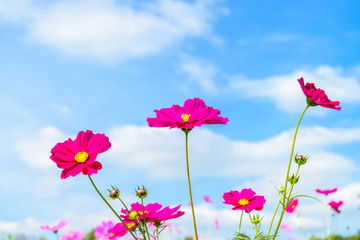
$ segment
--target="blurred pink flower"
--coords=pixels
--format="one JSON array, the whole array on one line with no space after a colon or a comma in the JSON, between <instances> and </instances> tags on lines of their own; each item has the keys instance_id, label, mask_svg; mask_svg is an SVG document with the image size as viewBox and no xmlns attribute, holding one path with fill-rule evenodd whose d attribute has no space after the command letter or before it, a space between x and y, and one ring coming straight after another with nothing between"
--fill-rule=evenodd
<instances>
[{"instance_id":1,"label":"blurred pink flower","mask_svg":"<svg viewBox=\"0 0 360 240\"><path fill-rule=\"evenodd\" d=\"M292 229L291 229L290 225L287 224L283 224L279 227L287 233L291 233Z\"/></svg>"},{"instance_id":2,"label":"blurred pink flower","mask_svg":"<svg viewBox=\"0 0 360 240\"><path fill-rule=\"evenodd\" d=\"M211 204L214 202L209 198L211 197L208 196L203 196L203 198L202 196L203 200Z\"/></svg>"},{"instance_id":3,"label":"blurred pink flower","mask_svg":"<svg viewBox=\"0 0 360 240\"><path fill-rule=\"evenodd\" d=\"M219 229L219 221L216 217L215 219L215 228L216 230Z\"/></svg>"},{"instance_id":4,"label":"blurred pink flower","mask_svg":"<svg viewBox=\"0 0 360 240\"><path fill-rule=\"evenodd\" d=\"M232 191L225 193L224 192L223 199L226 200L222 203L232 205L235 207L231 209L234 210L245 210L246 213L248 213L255 209L255 210L259 211L262 210L264 205L266 201L264 197L265 196L256 195L255 197L255 192L251 190L251 188L247 189L242 189L241 193L237 191Z\"/></svg>"},{"instance_id":5,"label":"blurred pink flower","mask_svg":"<svg viewBox=\"0 0 360 240\"><path fill-rule=\"evenodd\" d=\"M117 238L112 231L112 229L114 225L112 221L108 221L108 222L103 221L101 225L98 225L95 229L94 233L94 237L97 239L106 240L117 239Z\"/></svg>"},{"instance_id":6,"label":"blurred pink flower","mask_svg":"<svg viewBox=\"0 0 360 240\"><path fill-rule=\"evenodd\" d=\"M131 203L131 209L129 209L129 213L126 209L121 209L121 216L125 223L131 230L135 229L138 225L140 221L145 221L150 227L154 226L156 227L163 226L167 220L177 218L183 215L185 213L177 210L182 206L180 205L171 209L169 206L162 208L162 205L158 203L150 203L142 207L141 203ZM123 223L118 223L112 228L111 232L113 232L116 236L121 237L125 235L128 231L126 227L125 227ZM132 212L137 214L137 218L131 218L128 214Z\"/></svg>"},{"instance_id":7,"label":"blurred pink flower","mask_svg":"<svg viewBox=\"0 0 360 240\"><path fill-rule=\"evenodd\" d=\"M212 107L206 106L203 100L199 98L195 98L193 99L187 99L184 104L184 108L178 105L174 105L169 108L163 108L159 110L153 110L156 114L156 118L147 118L148 123L150 127L165 127L187 129L192 129L196 126L199 127L203 124L226 124L229 120L220 116L220 111Z\"/></svg>"},{"instance_id":8,"label":"blurred pink flower","mask_svg":"<svg viewBox=\"0 0 360 240\"><path fill-rule=\"evenodd\" d=\"M319 105L323 107L339 110L342 108L338 106L341 103L337 101L333 101L329 100L329 99L325 93L325 91L319 88L317 89L314 85L314 83L306 83L306 85L304 85L304 80L305 79L302 78L298 79L298 83L299 82L304 94L306 95L308 105L312 106L316 106Z\"/></svg>"},{"instance_id":9,"label":"blurred pink flower","mask_svg":"<svg viewBox=\"0 0 360 240\"><path fill-rule=\"evenodd\" d=\"M327 204L331 205L329 206L338 213L340 213L339 207L342 205L343 205L343 201L340 201L336 202L332 200Z\"/></svg>"},{"instance_id":10,"label":"blurred pink flower","mask_svg":"<svg viewBox=\"0 0 360 240\"><path fill-rule=\"evenodd\" d=\"M62 235L61 236L61 240L82 240L83 236L84 238L84 233L80 231L75 231L71 230L66 233Z\"/></svg>"},{"instance_id":11,"label":"blurred pink flower","mask_svg":"<svg viewBox=\"0 0 360 240\"><path fill-rule=\"evenodd\" d=\"M317 189L315 191L320 194L323 194L327 196L329 194L333 193L337 191L337 188L333 188L335 189L327 189L323 190Z\"/></svg>"},{"instance_id":12,"label":"blurred pink flower","mask_svg":"<svg viewBox=\"0 0 360 240\"><path fill-rule=\"evenodd\" d=\"M287 208L286 207L286 212L288 213L292 213L296 208L298 204L298 202L299 202L297 198L295 199L291 199Z\"/></svg>"},{"instance_id":13,"label":"blurred pink flower","mask_svg":"<svg viewBox=\"0 0 360 240\"><path fill-rule=\"evenodd\" d=\"M75 140L69 139L61 143L57 143L51 150L51 160L54 161L59 168L64 169L61 174L61 178L64 179L68 178L70 176L75 176L82 172L85 175L91 175L98 172L102 167L100 162L96 161L97 155L106 151L112 146L108 138L103 134L94 134L90 129L85 132L83 131L79 132Z\"/></svg>"},{"instance_id":14,"label":"blurred pink flower","mask_svg":"<svg viewBox=\"0 0 360 240\"><path fill-rule=\"evenodd\" d=\"M58 232L58 230L62 228L68 224L69 223L65 220L60 221L57 225L50 226L48 225L44 225L40 227L40 228L44 230L49 231L56 233Z\"/></svg>"}]
</instances>

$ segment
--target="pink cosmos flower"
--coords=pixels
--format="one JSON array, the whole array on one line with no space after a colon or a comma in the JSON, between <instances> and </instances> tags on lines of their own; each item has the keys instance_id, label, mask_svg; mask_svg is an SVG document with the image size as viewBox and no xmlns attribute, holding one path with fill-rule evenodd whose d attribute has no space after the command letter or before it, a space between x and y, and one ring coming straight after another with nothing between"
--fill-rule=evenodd
<instances>
[{"instance_id":1,"label":"pink cosmos flower","mask_svg":"<svg viewBox=\"0 0 360 240\"><path fill-rule=\"evenodd\" d=\"M288 213L292 213L295 209L297 207L298 203L299 202L297 198L295 199L291 199L289 203L287 209L286 207L286 212Z\"/></svg>"},{"instance_id":2,"label":"pink cosmos flower","mask_svg":"<svg viewBox=\"0 0 360 240\"><path fill-rule=\"evenodd\" d=\"M192 129L196 126L199 127L203 124L226 124L229 120L220 116L220 111L212 107L206 106L203 100L198 98L185 100L184 107L178 105L174 105L169 108L163 108L159 110L153 110L156 114L156 118L148 118L147 120L150 127L164 127L188 129Z\"/></svg>"},{"instance_id":3,"label":"pink cosmos flower","mask_svg":"<svg viewBox=\"0 0 360 240\"><path fill-rule=\"evenodd\" d=\"M224 192L223 199L225 200L223 203L235 206L231 209L234 210L245 210L246 213L248 213L255 209L255 210L259 211L262 210L264 205L266 201L264 197L265 196L256 195L255 197L255 192L251 190L251 188L247 189L242 189L241 193L237 191L232 191L225 193Z\"/></svg>"},{"instance_id":4,"label":"pink cosmos flower","mask_svg":"<svg viewBox=\"0 0 360 240\"><path fill-rule=\"evenodd\" d=\"M216 217L215 219L215 229L218 230L219 228L219 221Z\"/></svg>"},{"instance_id":5,"label":"pink cosmos flower","mask_svg":"<svg viewBox=\"0 0 360 240\"><path fill-rule=\"evenodd\" d=\"M340 213L339 207L342 205L343 205L343 201L340 201L336 202L332 200L327 204L331 205L329 206L338 213Z\"/></svg>"},{"instance_id":6,"label":"pink cosmos flower","mask_svg":"<svg viewBox=\"0 0 360 240\"><path fill-rule=\"evenodd\" d=\"M60 221L57 225L50 226L48 225L44 225L40 227L40 228L44 230L49 231L56 233L58 232L58 230L62 228L68 224L69 223L65 220Z\"/></svg>"},{"instance_id":7,"label":"pink cosmos flower","mask_svg":"<svg viewBox=\"0 0 360 240\"><path fill-rule=\"evenodd\" d=\"M337 191L337 188L333 188L335 189L327 189L323 190L317 189L315 191L320 194L323 194L327 196L329 194L333 193Z\"/></svg>"},{"instance_id":8,"label":"pink cosmos flower","mask_svg":"<svg viewBox=\"0 0 360 240\"><path fill-rule=\"evenodd\" d=\"M158 203L150 203L142 208L142 205L139 203L132 203L129 212L125 209L121 209L122 216L120 215L127 226L132 230L136 229L140 221L145 221L150 227L153 226L158 227L163 226L165 221L170 219L177 218L183 215L185 213L177 210L182 206L180 205L176 207L172 208L168 206L162 209L162 205ZM125 235L128 231L126 227L125 227L123 223L117 223L112 229L112 231L116 236L121 237Z\"/></svg>"},{"instance_id":9,"label":"pink cosmos flower","mask_svg":"<svg viewBox=\"0 0 360 240\"><path fill-rule=\"evenodd\" d=\"M84 238L84 233L80 231L75 231L71 230L61 236L61 240L82 240L83 236Z\"/></svg>"},{"instance_id":10,"label":"pink cosmos flower","mask_svg":"<svg viewBox=\"0 0 360 240\"><path fill-rule=\"evenodd\" d=\"M339 110L342 108L338 106L341 103L337 101L333 101L329 100L329 99L325 93L325 91L319 88L317 89L314 85L314 83L306 83L306 85L304 85L304 78L299 78L298 81L307 99L307 103L311 106L315 106L319 105L323 107Z\"/></svg>"},{"instance_id":11,"label":"pink cosmos flower","mask_svg":"<svg viewBox=\"0 0 360 240\"><path fill-rule=\"evenodd\" d=\"M208 203L212 204L213 202L210 198L209 196L205 196L201 197L204 198L202 199Z\"/></svg>"},{"instance_id":12,"label":"pink cosmos flower","mask_svg":"<svg viewBox=\"0 0 360 240\"><path fill-rule=\"evenodd\" d=\"M75 140L70 139L70 138L62 143L58 143L52 148L50 157L52 161L54 161L59 168L64 169L61 174L61 178L64 179L68 178L70 176L75 176L82 172L85 175L91 175L98 172L102 167L101 163L96 160L98 154L106 151L112 146L108 138L103 134L94 134L90 129L85 132L83 131L79 132Z\"/></svg>"},{"instance_id":13,"label":"pink cosmos flower","mask_svg":"<svg viewBox=\"0 0 360 240\"><path fill-rule=\"evenodd\" d=\"M117 239L117 238L113 232L111 232L111 228L112 229L114 225L112 221L105 222L105 221L100 225L95 228L94 237L97 239L106 240Z\"/></svg>"},{"instance_id":14,"label":"pink cosmos flower","mask_svg":"<svg viewBox=\"0 0 360 240\"><path fill-rule=\"evenodd\" d=\"M283 224L279 227L287 233L291 233L292 229L291 229L290 225L287 224Z\"/></svg>"}]
</instances>

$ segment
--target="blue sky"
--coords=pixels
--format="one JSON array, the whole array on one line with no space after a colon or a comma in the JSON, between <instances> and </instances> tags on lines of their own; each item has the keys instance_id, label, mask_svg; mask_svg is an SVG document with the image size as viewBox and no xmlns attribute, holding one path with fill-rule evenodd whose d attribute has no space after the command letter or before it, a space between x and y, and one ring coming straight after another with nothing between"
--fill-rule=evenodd
<instances>
[{"instance_id":1,"label":"blue sky","mask_svg":"<svg viewBox=\"0 0 360 240\"><path fill-rule=\"evenodd\" d=\"M182 203L186 215L174 222L187 229L186 235L192 233L187 191L183 134L180 130L152 129L147 126L146 118L155 116L152 110L183 103L187 98L200 97L208 105L221 110L221 116L231 119L226 126L203 126L190 133L190 157L193 189L200 234L203 239L228 239L237 228L239 214L221 203L223 192L250 187L267 200L263 213L265 230L277 199L276 192L270 181L282 185L294 129L305 104L305 98L296 79L301 77L326 91L330 99L341 101L342 110L338 111L318 107L309 109L302 121L295 152L311 156L310 161L301 171L301 180L296 188L296 192L317 196L313 189L338 187L339 191L331 196L335 200L343 200L342 213L333 219L335 233L357 233L360 199L359 159L360 123L360 61L359 57L360 29L359 1L221 1L213 0L179 1L170 0L146 1L76 0L72 1L18 0L16 4L9 0L0 0L0 102L3 112L0 122L2 136L0 152L1 161L0 176L1 185L0 232L24 232L35 236L46 235L38 226L66 219L71 222L64 231L71 229L88 230L105 220L115 219L98 197L85 176L60 180L60 171L49 158L50 150L56 143L75 136L79 131L88 129L108 135L113 147L99 157L104 168L93 178L103 192L112 184L119 187L126 202L136 201L132 192L137 185L146 185L150 190L148 201L174 206ZM325 206L313 200L301 199L296 213L286 216L284 221L295 229L291 234L282 233L280 239L295 238L301 239L312 234L323 235ZM207 204L200 198L207 194L216 202L212 205ZM214 218L219 218L220 230L214 230Z\"/></svg>"}]
</instances>

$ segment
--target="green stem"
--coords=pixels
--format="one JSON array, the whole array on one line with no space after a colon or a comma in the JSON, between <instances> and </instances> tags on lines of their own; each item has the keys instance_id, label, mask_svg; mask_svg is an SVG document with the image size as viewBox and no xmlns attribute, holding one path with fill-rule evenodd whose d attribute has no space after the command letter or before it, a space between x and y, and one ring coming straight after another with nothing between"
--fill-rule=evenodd
<instances>
[{"instance_id":1,"label":"green stem","mask_svg":"<svg viewBox=\"0 0 360 240\"><path fill-rule=\"evenodd\" d=\"M294 177L294 180L291 184L289 194L287 198L286 205L284 206L288 206L289 202L290 202L291 198L292 191L295 184L295 180L297 179L299 171L301 165L299 163L297 170L297 171Z\"/></svg>"},{"instance_id":2,"label":"green stem","mask_svg":"<svg viewBox=\"0 0 360 240\"><path fill-rule=\"evenodd\" d=\"M57 240L59 240L59 237L58 232L56 232Z\"/></svg>"},{"instance_id":3,"label":"green stem","mask_svg":"<svg viewBox=\"0 0 360 240\"><path fill-rule=\"evenodd\" d=\"M195 214L193 204L191 188L190 177L189 163L188 150L188 133L191 131L187 129L183 129L184 133L185 131L186 141L186 159L187 171L187 175L189 191L190 201L192 213L193 223L194 227L195 239L198 240L197 230L196 225Z\"/></svg>"},{"instance_id":4,"label":"green stem","mask_svg":"<svg viewBox=\"0 0 360 240\"><path fill-rule=\"evenodd\" d=\"M150 236L148 230L146 222L145 213L143 202L143 198L141 198L141 202L143 214L144 223L144 227L147 234L149 240L150 240Z\"/></svg>"},{"instance_id":5,"label":"green stem","mask_svg":"<svg viewBox=\"0 0 360 240\"><path fill-rule=\"evenodd\" d=\"M281 202L284 197L283 195L279 200L273 216L270 224L267 236L266 240L267 239L269 239L269 236L271 231L272 225L274 220L279 207Z\"/></svg>"},{"instance_id":6,"label":"green stem","mask_svg":"<svg viewBox=\"0 0 360 240\"><path fill-rule=\"evenodd\" d=\"M239 234L240 236L240 231L242 222L243 212L244 212L242 209L241 213L239 227Z\"/></svg>"},{"instance_id":7,"label":"green stem","mask_svg":"<svg viewBox=\"0 0 360 240\"><path fill-rule=\"evenodd\" d=\"M136 236L135 236L127 225L123 220L116 212L112 207L106 200L100 192L94 183L91 177L90 176L89 174L88 176L93 186L99 195L107 205L119 219L122 223L127 229L132 236L137 240Z\"/></svg>"},{"instance_id":8,"label":"green stem","mask_svg":"<svg viewBox=\"0 0 360 240\"><path fill-rule=\"evenodd\" d=\"M297 134L298 129L303 116L306 111L310 105L307 105L300 117L295 130L293 141L289 160L287 172L285 178L285 184L284 191L286 194L287 190L287 186L288 178L292 161L294 148ZM286 200L287 199L283 198L281 215L280 216L277 226L272 239L274 240L280 227L281 222L286 208L285 202Z\"/></svg>"}]
</instances>

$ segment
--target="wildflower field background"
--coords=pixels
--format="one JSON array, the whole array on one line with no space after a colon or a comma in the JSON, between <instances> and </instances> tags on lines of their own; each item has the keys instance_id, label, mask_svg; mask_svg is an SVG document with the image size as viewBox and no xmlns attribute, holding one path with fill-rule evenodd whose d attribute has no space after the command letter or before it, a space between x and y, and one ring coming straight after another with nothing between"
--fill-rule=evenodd
<instances>
[{"instance_id":1,"label":"wildflower field background","mask_svg":"<svg viewBox=\"0 0 360 240\"><path fill-rule=\"evenodd\" d=\"M279 198L275 187L283 184L295 127L306 104L306 99L297 79L302 78L325 90L330 100L340 101L341 110L337 111L319 106L308 109L301 122L294 153L309 157L300 174L300 179L293 190L299 194L308 195L319 199L300 197L292 212L285 212L279 239L317 239L326 236L326 213L330 221L331 234L358 239L360 208L360 44L360 3L356 1L293 1L157 0L150 1L80 0L67 1L31 0L0 0L0 104L2 111L0 122L1 141L0 154L0 239L56 239L55 235L40 228L46 225L57 225L62 219L68 222L58 233L66 233L71 230L84 232L84 240L93 239L92 231L104 221L119 222L93 189L87 176L81 175L60 179L61 171L49 157L54 146L88 129L109 137L112 147L98 156L103 168L92 177L103 194L108 196L112 185L120 189L120 195L127 205L137 201L134 189L144 185L149 192L144 204L157 202L173 208L180 205L184 215L169 221L170 225L160 239L182 239L193 236L193 230L186 175L184 134L180 129L150 128L146 119L155 117L154 109L168 108L175 104L183 104L186 99L201 98L209 105L221 111L221 116L230 120L224 125L204 125L189 133L189 151L194 206L200 239L218 240L231 238L238 229L240 213L224 203L223 193L250 188L267 200L261 212L263 229L267 229ZM242 231L251 234L250 219L244 217ZM338 189L326 197L315 190L329 190ZM121 202L108 200L120 212ZM332 210L328 201L334 201Z\"/></svg>"}]
</instances>

